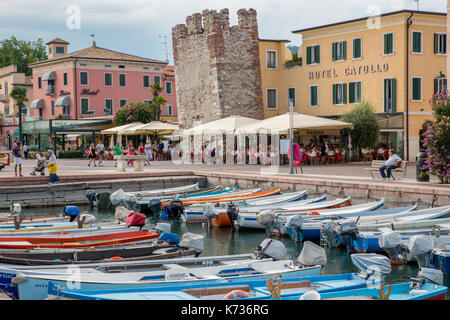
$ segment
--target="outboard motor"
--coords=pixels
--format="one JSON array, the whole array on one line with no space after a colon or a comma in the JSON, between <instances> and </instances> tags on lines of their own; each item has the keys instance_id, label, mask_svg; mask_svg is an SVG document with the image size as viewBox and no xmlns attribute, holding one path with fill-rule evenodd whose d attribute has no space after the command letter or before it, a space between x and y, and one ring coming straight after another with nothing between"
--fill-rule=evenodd
<instances>
[{"instance_id":1,"label":"outboard motor","mask_svg":"<svg viewBox=\"0 0 450 320\"><path fill-rule=\"evenodd\" d=\"M161 200L157 198L153 199L152 198L149 202L149 206L150 212L157 216L159 216L161 212Z\"/></svg>"},{"instance_id":2,"label":"outboard motor","mask_svg":"<svg viewBox=\"0 0 450 320\"><path fill-rule=\"evenodd\" d=\"M416 278L411 278L412 284L411 283L411 288L416 289L420 289L424 283L429 283L437 285L443 285L443 275L442 271L437 269L429 268L422 267L421 269L420 267L418 274Z\"/></svg>"},{"instance_id":3,"label":"outboard motor","mask_svg":"<svg viewBox=\"0 0 450 320\"><path fill-rule=\"evenodd\" d=\"M126 207L131 210L135 210L136 203L137 199L136 195L132 194L126 194L124 198L124 203L125 207Z\"/></svg>"},{"instance_id":4,"label":"outboard motor","mask_svg":"<svg viewBox=\"0 0 450 320\"><path fill-rule=\"evenodd\" d=\"M208 203L204 205L203 206L203 210L202 208L203 213L206 218L208 225L208 230L211 226L211 220L216 214L215 208L214 204Z\"/></svg>"},{"instance_id":5,"label":"outboard motor","mask_svg":"<svg viewBox=\"0 0 450 320\"><path fill-rule=\"evenodd\" d=\"M354 220L348 219L338 222L337 235L340 236L347 247L347 252L350 253L354 251L353 248L353 240L357 239L356 238L356 235L358 231L357 227L357 223Z\"/></svg>"},{"instance_id":6,"label":"outboard motor","mask_svg":"<svg viewBox=\"0 0 450 320\"><path fill-rule=\"evenodd\" d=\"M235 203L229 203L227 209L227 214L229 218L231 223L231 227L232 231L235 231L235 222L239 210Z\"/></svg>"},{"instance_id":7,"label":"outboard motor","mask_svg":"<svg viewBox=\"0 0 450 320\"><path fill-rule=\"evenodd\" d=\"M303 248L297 260L301 266L312 266L319 265L324 266L327 262L326 250L310 241L304 241Z\"/></svg>"},{"instance_id":8,"label":"outboard motor","mask_svg":"<svg viewBox=\"0 0 450 320\"><path fill-rule=\"evenodd\" d=\"M19 217L21 212L22 212L22 208L20 204L21 203L14 203L12 202L10 206L10 212L9 216L14 217Z\"/></svg>"},{"instance_id":9,"label":"outboard motor","mask_svg":"<svg viewBox=\"0 0 450 320\"><path fill-rule=\"evenodd\" d=\"M93 211L94 209L94 203L96 200L96 193L92 190L88 190L86 193L86 198L88 199L90 208L90 211Z\"/></svg>"},{"instance_id":10,"label":"outboard motor","mask_svg":"<svg viewBox=\"0 0 450 320\"><path fill-rule=\"evenodd\" d=\"M285 247L283 243L280 241L273 239L265 239L257 248L256 252L255 250L255 255L258 260L266 258L271 258L275 260L279 260L283 259L287 252Z\"/></svg>"},{"instance_id":11,"label":"outboard motor","mask_svg":"<svg viewBox=\"0 0 450 320\"><path fill-rule=\"evenodd\" d=\"M434 246L433 240L431 236L421 235L417 235L412 237L411 237L409 241L408 248L411 254L411 258L416 258L419 268L429 268L432 261L432 253Z\"/></svg>"},{"instance_id":12,"label":"outboard motor","mask_svg":"<svg viewBox=\"0 0 450 320\"><path fill-rule=\"evenodd\" d=\"M256 215L256 216L258 223L266 227L266 233L269 238L272 238L274 235L274 226L276 217L273 211L271 210L264 210L260 212Z\"/></svg>"},{"instance_id":13,"label":"outboard motor","mask_svg":"<svg viewBox=\"0 0 450 320\"><path fill-rule=\"evenodd\" d=\"M134 212L129 212L126 222L127 227L130 227L134 226L139 227L139 230L141 230L145 224L146 222L146 218L145 214Z\"/></svg>"},{"instance_id":14,"label":"outboard motor","mask_svg":"<svg viewBox=\"0 0 450 320\"><path fill-rule=\"evenodd\" d=\"M204 237L205 236L196 234L190 233L184 233L182 237L182 241L179 244L180 247L195 249L196 249L196 256L200 255L203 250L204 246Z\"/></svg>"},{"instance_id":15,"label":"outboard motor","mask_svg":"<svg viewBox=\"0 0 450 320\"><path fill-rule=\"evenodd\" d=\"M377 281L381 281L382 276L391 272L391 266L390 259L386 256L373 253L368 254L364 253L360 254L352 254L351 257L352 263L361 271L359 275L367 281L371 275L375 277Z\"/></svg>"},{"instance_id":16,"label":"outboard motor","mask_svg":"<svg viewBox=\"0 0 450 320\"><path fill-rule=\"evenodd\" d=\"M110 199L110 193L108 192L99 192L101 193L97 193L96 197L98 210L101 211L113 211L114 209L114 207Z\"/></svg>"},{"instance_id":17,"label":"outboard motor","mask_svg":"<svg viewBox=\"0 0 450 320\"><path fill-rule=\"evenodd\" d=\"M386 231L381 234L378 239L379 246L387 253L390 258L392 263L399 264L406 263L405 259L403 258L401 244L402 244L402 240L401 236L398 232L394 231Z\"/></svg>"},{"instance_id":18,"label":"outboard motor","mask_svg":"<svg viewBox=\"0 0 450 320\"><path fill-rule=\"evenodd\" d=\"M73 222L79 216L80 212L79 208L76 206L68 206L66 205L64 209L63 214L65 216L69 216L70 218L70 222Z\"/></svg>"},{"instance_id":19,"label":"outboard motor","mask_svg":"<svg viewBox=\"0 0 450 320\"><path fill-rule=\"evenodd\" d=\"M339 237L337 232L338 226L337 222L333 220L327 220L321 223L321 238L323 238L328 246L331 248L333 248L337 247Z\"/></svg>"},{"instance_id":20,"label":"outboard motor","mask_svg":"<svg viewBox=\"0 0 450 320\"><path fill-rule=\"evenodd\" d=\"M128 214L132 211L122 206L118 206L115 210L115 222L116 224L120 224L120 222L125 222L128 216Z\"/></svg>"},{"instance_id":21,"label":"outboard motor","mask_svg":"<svg viewBox=\"0 0 450 320\"><path fill-rule=\"evenodd\" d=\"M303 224L303 217L300 215L295 215L288 217L286 223L286 227L292 229L292 239L297 242L299 242L303 241L303 233L301 228Z\"/></svg>"},{"instance_id":22,"label":"outboard motor","mask_svg":"<svg viewBox=\"0 0 450 320\"><path fill-rule=\"evenodd\" d=\"M169 204L168 205L164 207L163 211L161 213L160 218L172 218L177 219L181 217L184 208L181 200L170 200Z\"/></svg>"}]
</instances>

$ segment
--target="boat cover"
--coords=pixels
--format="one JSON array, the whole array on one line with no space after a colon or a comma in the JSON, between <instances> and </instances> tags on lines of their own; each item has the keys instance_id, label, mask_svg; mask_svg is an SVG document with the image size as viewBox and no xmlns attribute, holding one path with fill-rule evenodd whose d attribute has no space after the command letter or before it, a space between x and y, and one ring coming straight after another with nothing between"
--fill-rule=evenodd
<instances>
[{"instance_id":1,"label":"boat cover","mask_svg":"<svg viewBox=\"0 0 450 320\"><path fill-rule=\"evenodd\" d=\"M192 233L184 233L182 237L182 240L179 245L181 247L191 248L196 249L197 253L203 251L204 245L204 237L205 236Z\"/></svg>"},{"instance_id":2,"label":"boat cover","mask_svg":"<svg viewBox=\"0 0 450 320\"><path fill-rule=\"evenodd\" d=\"M401 236L398 232L394 231L389 231L381 233L378 239L379 246L382 248L394 248L401 245L402 244L402 240Z\"/></svg>"},{"instance_id":3,"label":"boat cover","mask_svg":"<svg viewBox=\"0 0 450 320\"><path fill-rule=\"evenodd\" d=\"M317 245L310 241L305 241L303 245L303 248L297 260L300 264L308 266L321 265L325 265L327 262L327 258L325 249Z\"/></svg>"},{"instance_id":4,"label":"boat cover","mask_svg":"<svg viewBox=\"0 0 450 320\"><path fill-rule=\"evenodd\" d=\"M216 215L216 213L214 204L208 203L203 206L203 214L207 217L211 217L215 215Z\"/></svg>"},{"instance_id":5,"label":"boat cover","mask_svg":"<svg viewBox=\"0 0 450 320\"><path fill-rule=\"evenodd\" d=\"M71 216L75 216L75 217L79 215L80 213L80 211L78 207L76 206L66 206L64 210L65 214Z\"/></svg>"},{"instance_id":6,"label":"boat cover","mask_svg":"<svg viewBox=\"0 0 450 320\"><path fill-rule=\"evenodd\" d=\"M295 215L288 217L288 219L286 221L286 226L289 228L301 228L301 227L303 223L303 219L301 215Z\"/></svg>"},{"instance_id":7,"label":"boat cover","mask_svg":"<svg viewBox=\"0 0 450 320\"><path fill-rule=\"evenodd\" d=\"M125 193L123 189L119 189L112 193L111 192L110 198L111 202L114 206L118 206L123 200L125 196Z\"/></svg>"},{"instance_id":8,"label":"boat cover","mask_svg":"<svg viewBox=\"0 0 450 320\"><path fill-rule=\"evenodd\" d=\"M133 212L130 212L126 220L126 225L129 226L140 226L145 225L145 221L146 217L145 214Z\"/></svg>"},{"instance_id":9,"label":"boat cover","mask_svg":"<svg viewBox=\"0 0 450 320\"><path fill-rule=\"evenodd\" d=\"M434 244L433 240L431 236L423 235L416 235L411 237L409 241L408 248L411 253L411 256L414 257L422 255L427 253L433 250L434 248Z\"/></svg>"},{"instance_id":10,"label":"boat cover","mask_svg":"<svg viewBox=\"0 0 450 320\"><path fill-rule=\"evenodd\" d=\"M157 231L166 232L171 232L171 224L167 223L157 223L155 228Z\"/></svg>"},{"instance_id":11,"label":"boat cover","mask_svg":"<svg viewBox=\"0 0 450 320\"><path fill-rule=\"evenodd\" d=\"M116 223L119 223L121 221L126 221L126 220L128 216L131 211L132 210L130 210L123 206L117 206L115 210L115 217Z\"/></svg>"},{"instance_id":12,"label":"boat cover","mask_svg":"<svg viewBox=\"0 0 450 320\"><path fill-rule=\"evenodd\" d=\"M258 223L262 225L265 225L274 221L275 219L275 215L273 211L274 210L264 210L260 212L256 215L256 216Z\"/></svg>"},{"instance_id":13,"label":"boat cover","mask_svg":"<svg viewBox=\"0 0 450 320\"><path fill-rule=\"evenodd\" d=\"M178 235L168 232L163 232L159 237L158 239L162 241L165 241L172 245L172 244L177 245L180 243Z\"/></svg>"},{"instance_id":14,"label":"boat cover","mask_svg":"<svg viewBox=\"0 0 450 320\"><path fill-rule=\"evenodd\" d=\"M371 274L375 273L382 274L389 274L391 271L391 266L390 259L385 256L373 253L368 254L352 254L351 257L352 262L357 268L366 273Z\"/></svg>"},{"instance_id":15,"label":"boat cover","mask_svg":"<svg viewBox=\"0 0 450 320\"><path fill-rule=\"evenodd\" d=\"M85 222L84 220L83 224L88 225L92 224L96 222L96 218L93 215L89 214L83 214L79 217L81 218L85 217Z\"/></svg>"},{"instance_id":16,"label":"boat cover","mask_svg":"<svg viewBox=\"0 0 450 320\"><path fill-rule=\"evenodd\" d=\"M263 241L260 245L261 249L261 254L263 254L272 258L276 260L280 260L283 259L286 254L286 249L283 243L280 241L274 239L270 239L268 238Z\"/></svg>"}]
</instances>

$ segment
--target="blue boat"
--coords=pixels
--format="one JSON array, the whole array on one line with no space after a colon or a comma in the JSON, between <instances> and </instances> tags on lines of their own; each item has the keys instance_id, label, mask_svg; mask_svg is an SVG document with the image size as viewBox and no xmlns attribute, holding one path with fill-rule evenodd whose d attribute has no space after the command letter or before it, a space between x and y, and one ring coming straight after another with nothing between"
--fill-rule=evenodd
<instances>
[{"instance_id":1,"label":"blue boat","mask_svg":"<svg viewBox=\"0 0 450 320\"><path fill-rule=\"evenodd\" d=\"M380 275L389 273L391 269L389 259L383 256L376 255L357 254L351 257L355 265L361 269L360 274L352 273L329 275L309 276L298 278L282 279L277 275L267 279L259 279L243 281L235 281L231 283L185 284L174 285L170 287L144 287L137 289L84 290L74 289L62 289L58 283L50 281L48 285L48 299L109 300L212 300L263 300L276 298L281 299L297 298L304 293L312 290L322 293L337 292L372 286L381 282ZM375 274L375 270L380 270L379 274Z\"/></svg>"},{"instance_id":2,"label":"blue boat","mask_svg":"<svg viewBox=\"0 0 450 320\"><path fill-rule=\"evenodd\" d=\"M441 270L442 272L446 274L450 274L450 249L439 249L435 249L431 254L432 258L431 260L430 267ZM450 246L447 243L447 248Z\"/></svg>"}]
</instances>

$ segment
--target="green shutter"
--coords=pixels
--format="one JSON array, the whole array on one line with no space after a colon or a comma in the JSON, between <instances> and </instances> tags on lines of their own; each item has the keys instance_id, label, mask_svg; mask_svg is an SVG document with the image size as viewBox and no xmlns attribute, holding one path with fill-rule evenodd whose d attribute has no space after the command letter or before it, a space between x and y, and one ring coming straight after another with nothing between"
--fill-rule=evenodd
<instances>
[{"instance_id":1,"label":"green shutter","mask_svg":"<svg viewBox=\"0 0 450 320\"><path fill-rule=\"evenodd\" d=\"M361 39L359 38L353 40L353 58L361 58Z\"/></svg>"},{"instance_id":2,"label":"green shutter","mask_svg":"<svg viewBox=\"0 0 450 320\"><path fill-rule=\"evenodd\" d=\"M337 53L337 43L333 43L332 46L332 61L336 61Z\"/></svg>"},{"instance_id":3,"label":"green shutter","mask_svg":"<svg viewBox=\"0 0 450 320\"><path fill-rule=\"evenodd\" d=\"M384 54L392 54L393 52L393 34L391 33L389 33L384 35Z\"/></svg>"},{"instance_id":4,"label":"green shutter","mask_svg":"<svg viewBox=\"0 0 450 320\"><path fill-rule=\"evenodd\" d=\"M317 86L311 86L310 89L310 106L317 106Z\"/></svg>"},{"instance_id":5,"label":"green shutter","mask_svg":"<svg viewBox=\"0 0 450 320\"><path fill-rule=\"evenodd\" d=\"M418 53L422 52L421 51L421 33L417 32L413 32L413 52Z\"/></svg>"},{"instance_id":6,"label":"green shutter","mask_svg":"<svg viewBox=\"0 0 450 320\"><path fill-rule=\"evenodd\" d=\"M434 94L438 93L439 81L439 80L435 78L434 81Z\"/></svg>"},{"instance_id":7,"label":"green shutter","mask_svg":"<svg viewBox=\"0 0 450 320\"><path fill-rule=\"evenodd\" d=\"M395 112L396 110L396 79L391 79L392 96L392 112Z\"/></svg>"},{"instance_id":8,"label":"green shutter","mask_svg":"<svg viewBox=\"0 0 450 320\"><path fill-rule=\"evenodd\" d=\"M337 103L337 85L335 84L333 84L333 105L336 105Z\"/></svg>"},{"instance_id":9,"label":"green shutter","mask_svg":"<svg viewBox=\"0 0 450 320\"><path fill-rule=\"evenodd\" d=\"M412 98L414 100L421 100L421 79L419 78L413 78L412 83L413 87Z\"/></svg>"},{"instance_id":10,"label":"green shutter","mask_svg":"<svg viewBox=\"0 0 450 320\"><path fill-rule=\"evenodd\" d=\"M362 100L361 92L362 88L360 87L362 87L362 83L361 82L357 82L357 89L356 102L361 102Z\"/></svg>"},{"instance_id":11,"label":"green shutter","mask_svg":"<svg viewBox=\"0 0 450 320\"><path fill-rule=\"evenodd\" d=\"M347 85L345 82L343 85L343 104L347 104Z\"/></svg>"},{"instance_id":12,"label":"green shutter","mask_svg":"<svg viewBox=\"0 0 450 320\"><path fill-rule=\"evenodd\" d=\"M343 44L343 60L346 60L346 51L347 53L346 46L346 41L344 41Z\"/></svg>"},{"instance_id":13,"label":"green shutter","mask_svg":"<svg viewBox=\"0 0 450 320\"><path fill-rule=\"evenodd\" d=\"M384 37L384 54L388 54L388 34L385 34Z\"/></svg>"},{"instance_id":14,"label":"green shutter","mask_svg":"<svg viewBox=\"0 0 450 320\"><path fill-rule=\"evenodd\" d=\"M306 54L307 52L307 65L310 65L311 63L311 47L307 47Z\"/></svg>"},{"instance_id":15,"label":"green shutter","mask_svg":"<svg viewBox=\"0 0 450 320\"><path fill-rule=\"evenodd\" d=\"M320 46L318 45L316 46L315 47L315 63L320 63Z\"/></svg>"},{"instance_id":16,"label":"green shutter","mask_svg":"<svg viewBox=\"0 0 450 320\"><path fill-rule=\"evenodd\" d=\"M349 103L355 103L355 84L354 82L350 82L349 85Z\"/></svg>"},{"instance_id":17,"label":"green shutter","mask_svg":"<svg viewBox=\"0 0 450 320\"><path fill-rule=\"evenodd\" d=\"M436 34L435 32L434 37L434 53L439 53L439 34Z\"/></svg>"}]
</instances>

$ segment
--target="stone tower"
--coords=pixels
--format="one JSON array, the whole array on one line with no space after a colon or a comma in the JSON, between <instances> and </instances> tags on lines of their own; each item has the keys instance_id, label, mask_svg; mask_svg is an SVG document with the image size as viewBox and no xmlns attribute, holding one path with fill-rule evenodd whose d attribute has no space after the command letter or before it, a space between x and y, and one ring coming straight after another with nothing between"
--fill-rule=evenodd
<instances>
[{"instance_id":1,"label":"stone tower","mask_svg":"<svg viewBox=\"0 0 450 320\"><path fill-rule=\"evenodd\" d=\"M173 51L179 122L185 128L191 128L196 120L207 122L234 115L238 115L258 119L263 119L263 111L257 18L256 11L252 9L246 10L241 8L238 12L238 26L229 26L229 9L223 9L218 12L214 10L205 10L187 17L186 24L179 24L172 28Z\"/></svg>"}]
</instances>

